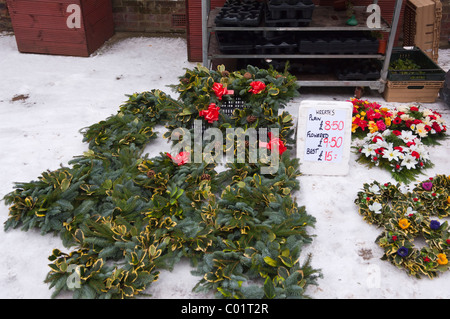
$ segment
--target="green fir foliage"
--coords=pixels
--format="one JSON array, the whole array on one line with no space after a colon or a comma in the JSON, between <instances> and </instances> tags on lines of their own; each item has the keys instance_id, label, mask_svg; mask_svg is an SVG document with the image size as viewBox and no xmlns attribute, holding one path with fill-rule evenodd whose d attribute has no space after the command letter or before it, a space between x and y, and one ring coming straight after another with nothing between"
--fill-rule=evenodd
<instances>
[{"instance_id":1,"label":"green fir foliage","mask_svg":"<svg viewBox=\"0 0 450 319\"><path fill-rule=\"evenodd\" d=\"M182 256L189 258L195 266L194 273L201 278L194 290L199 291L212 290L219 298L304 298L307 285L315 284L320 272L309 265L311 256L301 257L302 247L312 242L311 228L316 221L294 200L293 193L299 190L299 163L288 150L281 155L278 171L271 174L260 174L262 163L229 163L225 171L218 173L214 163L189 163L177 165L166 153L150 158L142 155L144 146L157 136L153 129L157 125L165 125L169 132L176 127L190 127L185 125L200 117L198 112L212 102L222 105L211 90L214 81L226 84L252 106L236 113L231 117L222 117L216 125L224 127L276 127L280 129L280 139L289 147L292 142L292 117L286 112L278 114L290 99L298 94L293 77L287 73L279 74L273 70L262 70L250 66L242 71L229 73L222 66L215 72L199 66L192 70L186 70L175 89L181 94L178 100L157 90L130 95L116 115L82 130L84 141L89 144L89 151L81 156L74 157L67 167L45 172L35 181L15 184L15 189L3 198L11 210L4 229L40 229L42 234L51 233L59 234L69 253L55 249L49 258L50 270L45 280L53 290L53 297L64 291L73 291L73 298L130 298L145 294L146 289L158 278L160 269L172 269ZM249 83L255 79L264 82L267 88L259 95L249 93ZM249 115L255 116L250 122L246 120Z\"/></svg>"}]
</instances>

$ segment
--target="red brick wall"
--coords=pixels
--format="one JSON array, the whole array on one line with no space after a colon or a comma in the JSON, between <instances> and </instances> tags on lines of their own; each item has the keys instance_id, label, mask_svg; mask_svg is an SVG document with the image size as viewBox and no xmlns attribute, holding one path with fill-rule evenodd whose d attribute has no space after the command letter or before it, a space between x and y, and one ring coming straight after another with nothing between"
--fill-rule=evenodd
<instances>
[{"instance_id":1,"label":"red brick wall","mask_svg":"<svg viewBox=\"0 0 450 319\"><path fill-rule=\"evenodd\" d=\"M12 31L12 27L6 4L6 0L0 0L0 32L3 31Z\"/></svg>"},{"instance_id":2,"label":"red brick wall","mask_svg":"<svg viewBox=\"0 0 450 319\"><path fill-rule=\"evenodd\" d=\"M450 47L450 1L448 0L440 0L443 5L443 11L441 27L441 47Z\"/></svg>"},{"instance_id":3,"label":"red brick wall","mask_svg":"<svg viewBox=\"0 0 450 319\"><path fill-rule=\"evenodd\" d=\"M112 0L115 26L116 31L146 32L167 33L185 33L185 25L180 27L180 23L185 14L185 0L173 0L169 1L165 0Z\"/></svg>"}]
</instances>

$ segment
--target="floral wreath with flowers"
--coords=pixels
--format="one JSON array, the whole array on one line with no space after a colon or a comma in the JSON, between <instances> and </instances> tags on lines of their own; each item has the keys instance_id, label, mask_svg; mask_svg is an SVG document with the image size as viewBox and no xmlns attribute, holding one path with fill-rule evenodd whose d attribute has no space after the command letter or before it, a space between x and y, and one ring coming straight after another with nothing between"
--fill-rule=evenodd
<instances>
[{"instance_id":1,"label":"floral wreath with flowers","mask_svg":"<svg viewBox=\"0 0 450 319\"><path fill-rule=\"evenodd\" d=\"M441 114L433 110L419 106L409 105L411 106L398 106L392 113L392 122L390 128L393 130L410 130L421 138L422 142L427 145L439 145L439 140L446 138L447 128L442 118Z\"/></svg>"},{"instance_id":2,"label":"floral wreath with flowers","mask_svg":"<svg viewBox=\"0 0 450 319\"><path fill-rule=\"evenodd\" d=\"M429 154L422 143L420 138L415 135L410 131L403 131L386 129L384 132L379 132L369 133L362 141L362 145L357 148L359 156L358 161L370 166L376 166L390 171L394 179L398 181L407 182L414 180L421 170L434 166L429 159Z\"/></svg>"},{"instance_id":3,"label":"floral wreath with flowers","mask_svg":"<svg viewBox=\"0 0 450 319\"><path fill-rule=\"evenodd\" d=\"M407 106L399 106L391 110L381 106L379 103L353 98L349 100L353 103L352 131L352 136L359 139L363 138L369 133L382 132L388 128L392 130L409 130L420 137L425 145L439 145L439 140L446 138L447 128L442 118L441 114L431 109L420 106L411 105Z\"/></svg>"},{"instance_id":4,"label":"floral wreath with flowers","mask_svg":"<svg viewBox=\"0 0 450 319\"><path fill-rule=\"evenodd\" d=\"M389 261L397 267L405 270L409 275L420 278L424 275L433 278L449 269L448 259L450 255L450 229L447 221L442 223L437 219L450 216L450 176L439 175L411 186L388 183L382 184L376 181L364 184L363 190L359 192L355 201L363 218L367 222L384 228L384 232L375 240L384 250L384 254L381 259ZM414 246L414 239L420 236L422 236L427 245L419 249Z\"/></svg>"}]
</instances>

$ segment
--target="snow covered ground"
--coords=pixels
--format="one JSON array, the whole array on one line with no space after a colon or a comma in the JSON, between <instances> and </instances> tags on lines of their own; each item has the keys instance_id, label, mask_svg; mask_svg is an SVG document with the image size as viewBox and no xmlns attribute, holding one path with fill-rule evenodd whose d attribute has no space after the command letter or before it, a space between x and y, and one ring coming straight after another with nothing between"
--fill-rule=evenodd
<instances>
[{"instance_id":1,"label":"snow covered ground","mask_svg":"<svg viewBox=\"0 0 450 319\"><path fill-rule=\"evenodd\" d=\"M0 198L13 190L14 182L35 180L43 171L56 169L87 150L79 130L103 119L116 112L128 94L154 89L160 89L175 96L167 85L175 84L185 68L192 68L196 65L187 61L186 40L175 38L127 38L109 43L89 58L66 57L18 53L14 36L0 33ZM356 156L352 154L349 175L338 177L305 175L300 177L301 189L297 197L299 203L306 206L307 212L317 218L316 228L310 230L315 236L313 243L305 249L304 254L313 253L312 266L322 270L323 278L319 280L319 285L308 290L309 295L314 298L450 298L450 271L433 280L412 278L389 263L379 260L384 252L374 242L381 230L363 221L354 203L357 193L364 183L376 180L383 182L394 181L387 172L376 169L369 169L355 162ZM43 281L49 270L47 258L55 247L65 251L58 236L41 236L39 231L5 230L0 229L0 298L50 298L51 292ZM191 275L188 261L177 264L173 272L162 271L160 279L147 290L156 298L199 298L212 297L192 293L191 289L200 278ZM305 89L300 90L301 96L288 105L287 111L296 117L299 103L305 99L345 101L353 95L352 89ZM435 167L427 171L424 177L450 173L450 138L440 146L429 149ZM438 100L426 106L441 112L446 122L450 124L450 108ZM151 155L170 149L161 138L145 149ZM363 98L378 102L385 106L392 106L398 103L388 103L376 92L366 92ZM441 50L439 64L446 72L450 67L450 50ZM8 208L0 201L0 225L8 218Z\"/></svg>"}]
</instances>

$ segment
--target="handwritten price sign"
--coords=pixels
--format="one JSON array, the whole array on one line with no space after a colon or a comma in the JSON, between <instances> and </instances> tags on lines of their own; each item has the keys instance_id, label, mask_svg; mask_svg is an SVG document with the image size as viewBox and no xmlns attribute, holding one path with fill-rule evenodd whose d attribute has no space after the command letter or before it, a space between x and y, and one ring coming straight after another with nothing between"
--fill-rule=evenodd
<instances>
[{"instance_id":1,"label":"handwritten price sign","mask_svg":"<svg viewBox=\"0 0 450 319\"><path fill-rule=\"evenodd\" d=\"M299 109L299 119L297 131L297 154L302 163L302 171L306 174L337 175L343 175L347 174L351 139L351 126L352 104L348 102L308 101L303 101Z\"/></svg>"}]
</instances>

